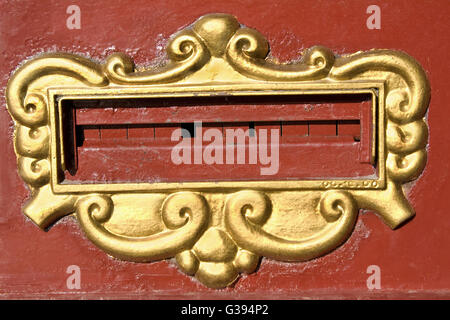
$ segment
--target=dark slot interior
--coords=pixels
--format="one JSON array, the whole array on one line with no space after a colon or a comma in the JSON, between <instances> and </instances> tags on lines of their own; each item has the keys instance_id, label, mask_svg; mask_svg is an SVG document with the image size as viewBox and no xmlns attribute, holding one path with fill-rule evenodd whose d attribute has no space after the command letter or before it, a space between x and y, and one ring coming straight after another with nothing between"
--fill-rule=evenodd
<instances>
[{"instance_id":1,"label":"dark slot interior","mask_svg":"<svg viewBox=\"0 0 450 320\"><path fill-rule=\"evenodd\" d=\"M240 128L249 131L250 137L257 135L260 129L278 129L280 138L280 154L284 150L289 154L305 149L284 162L291 167L295 161L294 157L305 158L313 156L320 160L316 167L326 167L322 160L323 156L317 146L323 144L323 154L327 155L327 147L332 146L333 152L351 152L360 158L354 161L356 176L368 176L376 174L375 162L370 152L372 140L371 95L367 94L322 95L238 96L188 97L81 100L62 100L62 108L64 159L67 172L60 180L89 181L98 182L85 174L80 176L79 172L96 166L90 165L100 157L107 157L114 162L117 155L119 162L123 162L123 150L128 150L127 162L133 163L133 156L145 149L152 153L160 152L163 156L174 143L170 141L172 131L178 128L184 129L183 138L196 138L195 124L201 120L203 129L216 128L225 134L226 130ZM323 174L312 165L312 171L318 171L317 178L347 177L352 169L323 170ZM183 181L197 181L210 180L206 173L199 176L187 176L183 173L177 177L163 178L158 174L157 181L171 181L179 178ZM114 182L135 181L133 177L116 173L113 179L103 177L100 182ZM260 179L260 177L246 177L245 171L249 168L242 168L242 173L235 177L224 176L224 180L245 179ZM305 178L300 173L298 177L292 175L293 169L286 176L268 177L264 179L282 179ZM148 172L151 179L152 164L150 160L143 170ZM90 162L82 161L87 154ZM220 180L220 177L212 176L211 180ZM89 158L91 154L98 154L96 158ZM129 171L125 164L121 171ZM236 169L231 169L230 174L237 173ZM164 162L168 157L159 156ZM333 156L328 155L329 159L331 164ZM140 178L135 182L141 182L145 180ZM204 166L203 171L207 173L208 169ZM324 177L332 172L332 177ZM309 162L316 161L312 157Z\"/></svg>"}]
</instances>

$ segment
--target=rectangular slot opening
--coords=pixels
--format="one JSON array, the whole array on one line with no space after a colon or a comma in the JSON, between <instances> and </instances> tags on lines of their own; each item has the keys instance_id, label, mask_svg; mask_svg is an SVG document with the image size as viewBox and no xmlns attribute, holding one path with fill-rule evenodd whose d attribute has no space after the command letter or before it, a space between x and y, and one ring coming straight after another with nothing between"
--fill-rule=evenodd
<instances>
[{"instance_id":1,"label":"rectangular slot opening","mask_svg":"<svg viewBox=\"0 0 450 320\"><path fill-rule=\"evenodd\" d=\"M122 99L61 99L61 119L64 171L60 178L60 184L89 183L93 184L122 183L191 182L224 181L292 180L376 179L378 175L376 148L375 124L372 95L368 93L361 94L317 95L231 96L144 98ZM186 150L190 150L189 161L183 156L174 160L174 148L182 142ZM218 137L219 131L223 140L214 139L214 152L211 152L213 139ZM180 130L180 138L174 141L175 130ZM262 174L261 168L265 168L269 174ZM241 132L245 133L243 138L238 137Z\"/></svg>"}]
</instances>

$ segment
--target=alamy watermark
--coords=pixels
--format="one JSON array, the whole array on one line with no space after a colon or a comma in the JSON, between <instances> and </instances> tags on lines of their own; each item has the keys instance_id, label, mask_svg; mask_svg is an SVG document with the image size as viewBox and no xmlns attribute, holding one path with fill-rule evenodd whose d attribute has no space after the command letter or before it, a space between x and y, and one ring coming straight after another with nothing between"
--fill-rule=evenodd
<instances>
[{"instance_id":1,"label":"alamy watermark","mask_svg":"<svg viewBox=\"0 0 450 320\"><path fill-rule=\"evenodd\" d=\"M66 272L69 275L66 281L66 285L68 289L73 290L77 290L81 289L81 270L79 266L75 265L71 265L67 267Z\"/></svg>"},{"instance_id":2,"label":"alamy watermark","mask_svg":"<svg viewBox=\"0 0 450 320\"><path fill-rule=\"evenodd\" d=\"M194 126L193 135L188 129L178 128L173 131L171 137L171 142L179 142L172 148L171 155L171 159L173 163L177 165L186 164L204 164L208 165L219 164L223 164L232 165L239 164L260 165L260 175L275 175L279 169L279 145L280 129L260 129L256 130L251 128L245 130L241 128L221 130L217 128L209 128L203 131L202 122L194 122Z\"/></svg>"},{"instance_id":3,"label":"alamy watermark","mask_svg":"<svg viewBox=\"0 0 450 320\"><path fill-rule=\"evenodd\" d=\"M366 13L371 15L367 18L366 25L369 30L377 29L381 29L381 10L379 6L377 5L371 5L367 7L366 12Z\"/></svg>"},{"instance_id":4,"label":"alamy watermark","mask_svg":"<svg viewBox=\"0 0 450 320\"><path fill-rule=\"evenodd\" d=\"M381 289L381 268L377 265L371 265L367 267L366 273L371 275L367 278L366 284L368 289L371 290L377 289L377 290Z\"/></svg>"},{"instance_id":5,"label":"alamy watermark","mask_svg":"<svg viewBox=\"0 0 450 320\"><path fill-rule=\"evenodd\" d=\"M66 10L66 12L69 16L67 18L66 23L66 27L70 30L77 29L81 29L81 11L79 6L72 4L74 5L69 5Z\"/></svg>"}]
</instances>

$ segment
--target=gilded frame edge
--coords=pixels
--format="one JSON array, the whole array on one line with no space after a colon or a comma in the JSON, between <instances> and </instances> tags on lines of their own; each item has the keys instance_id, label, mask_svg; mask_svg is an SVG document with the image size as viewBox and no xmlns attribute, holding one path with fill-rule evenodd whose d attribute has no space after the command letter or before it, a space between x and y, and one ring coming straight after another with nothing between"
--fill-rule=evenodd
<instances>
[{"instance_id":1,"label":"gilded frame edge","mask_svg":"<svg viewBox=\"0 0 450 320\"><path fill-rule=\"evenodd\" d=\"M49 108L50 112L51 144L51 173L50 178L52 189L55 193L117 192L173 192L179 190L213 191L222 189L237 190L248 188L264 191L300 190L305 189L326 190L332 187L338 189L381 189L385 187L385 162L379 159L384 159L385 138L384 133L384 81L367 81L360 82L330 83L326 82L304 83L292 83L274 82L266 84L250 84L226 85L227 89L222 92L231 95L246 95L250 96L288 94L297 95L320 94L334 94L338 95L366 93L372 95L373 135L378 134L378 139L373 140L373 149L379 150L377 164L379 171L376 177L346 179L342 178L283 180L228 181L206 182L156 182L150 183L138 182L110 183L62 184L58 183L58 167L60 162L61 152L57 152L57 141L62 146L62 136L57 131L60 127L62 109L61 100L117 98L153 98L171 96L209 96L221 88L221 84L192 87L173 87L166 85L155 88L147 87L129 87L97 89L75 88L48 88L48 100L50 104L58 98L58 107ZM59 115L55 114L57 108Z\"/></svg>"}]
</instances>

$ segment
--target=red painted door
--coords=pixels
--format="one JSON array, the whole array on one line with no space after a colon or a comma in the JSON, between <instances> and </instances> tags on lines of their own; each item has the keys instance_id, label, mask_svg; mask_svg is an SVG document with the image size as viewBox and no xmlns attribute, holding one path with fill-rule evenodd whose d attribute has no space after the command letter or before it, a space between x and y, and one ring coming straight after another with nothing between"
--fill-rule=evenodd
<instances>
[{"instance_id":1,"label":"red painted door","mask_svg":"<svg viewBox=\"0 0 450 320\"><path fill-rule=\"evenodd\" d=\"M446 106L449 100L447 59L450 48L449 23L450 7L446 0L426 1L370 1L348 0L336 2L323 0L291 1L195 1L54 1L50 0L16 1L1 0L0 9L1 88L5 88L10 75L24 61L45 52L61 51L75 53L102 61L112 52L126 52L140 66L161 64L165 59L164 48L172 34L193 22L202 15L215 12L232 14L243 24L261 32L270 41L272 58L284 62L297 59L303 49L319 44L331 48L337 55L380 47L403 51L415 58L425 70L431 85L431 100L427 117L429 127L428 160L423 174L407 187L407 196L416 212L416 218L397 230L391 230L371 211L360 212L354 233L346 243L328 255L307 262L286 263L263 259L256 273L244 276L234 285L222 290L210 289L179 271L173 260L139 264L116 260L108 256L86 239L75 220L69 215L44 232L23 216L21 210L30 193L18 175L13 144L13 123L6 109L4 96L0 110L0 142L3 152L0 162L0 298L220 298L224 299L271 298L450 298L450 243L447 237L450 227L450 221L447 217L450 195L448 118L450 111ZM289 151L289 144L307 131L310 139L327 144L330 136L337 141L351 141L342 161L338 164L323 160L322 149L312 152L323 171L315 174L327 175L329 170L339 170L343 176L351 175L355 169L370 175L370 137L357 136L368 119L359 108L346 115L336 115L331 119L320 114L308 120L293 117L287 124L271 118L270 105L258 115L246 114L243 101L237 101L236 112L242 118L236 119L226 112L208 115L206 109L189 112L172 121L180 125L195 121L195 112L210 118L209 127L251 127L255 119L260 121L255 130L277 127L284 132L286 163L296 164L296 156ZM169 136L163 125L145 126L100 127L111 123L112 116L84 113L80 108L77 120L86 143L78 149L78 165L97 172L94 156L85 149L100 150L119 143L126 138L127 143L137 144L150 134L160 138L159 145L162 151ZM236 167L227 172L211 169L190 173L194 179L235 178L255 174L245 168ZM131 163L130 155L120 150L111 155L119 162ZM79 270L81 278L79 288L68 285L68 278ZM150 176L160 169L149 162L144 171ZM131 121L133 116L125 113L115 115L125 124ZM160 179L175 180L184 173L174 171ZM280 178L289 178L293 173L288 170L279 172ZM330 143L327 153L341 152ZM89 170L79 179L93 179ZM375 273L379 278L376 286L371 285ZM118 177L115 172L109 172L108 180ZM306 166L301 175L308 176L311 172ZM79 9L79 22L72 15ZM127 172L132 179L139 173Z\"/></svg>"}]
</instances>

